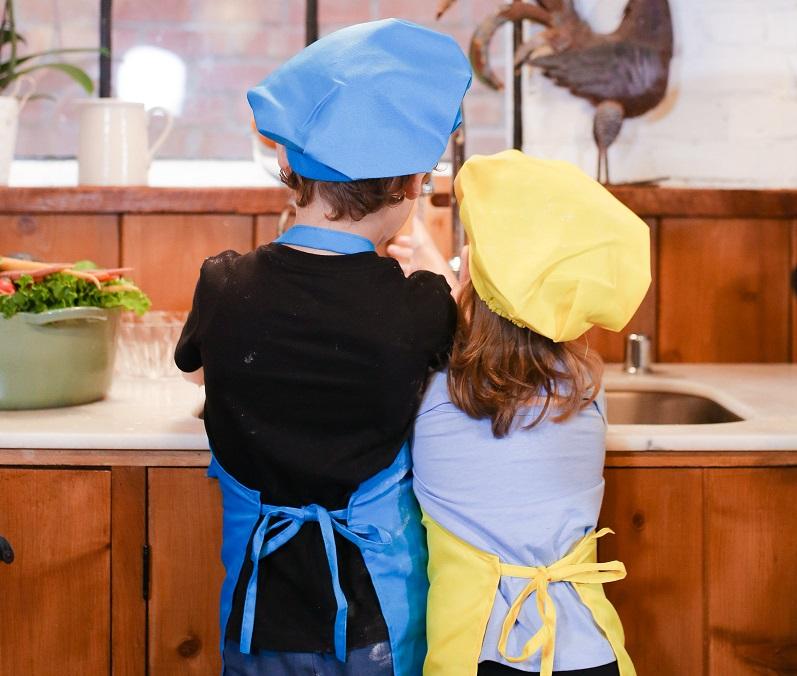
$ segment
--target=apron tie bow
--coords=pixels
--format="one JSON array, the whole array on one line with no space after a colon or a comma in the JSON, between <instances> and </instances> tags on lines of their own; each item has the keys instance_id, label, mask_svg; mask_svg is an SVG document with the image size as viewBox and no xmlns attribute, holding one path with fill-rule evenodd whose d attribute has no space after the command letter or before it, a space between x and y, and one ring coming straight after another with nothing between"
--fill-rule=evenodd
<instances>
[{"instance_id":1,"label":"apron tie bow","mask_svg":"<svg viewBox=\"0 0 797 676\"><path fill-rule=\"evenodd\" d=\"M250 654L254 623L254 610L256 602L259 561L275 551L287 542L308 522L319 522L325 551L330 571L333 590L337 606L334 629L335 655L339 661L346 662L346 634L348 603L340 585L335 537L335 532L356 545L362 550L375 550L389 546L392 541L390 534L382 528L371 524L348 524L348 509L330 511L317 503L299 508L291 507L281 507L264 504L260 506L261 518L252 537L251 559L253 563L253 569L248 581L244 605L240 644L240 652Z\"/></svg>"},{"instance_id":2,"label":"apron tie bow","mask_svg":"<svg viewBox=\"0 0 797 676\"><path fill-rule=\"evenodd\" d=\"M621 580L627 575L624 565L618 561L596 563L596 540L613 531L605 528L597 532L590 533L580 540L569 554L549 566L525 566L501 563L500 567L502 576L530 579L528 583L513 602L504 620L498 646L500 655L512 663L524 662L537 651L541 651L540 676L552 676L556 628L556 608L548 592L549 583L562 582L593 584ZM519 655L510 657L507 653L507 641L525 602L535 591L537 610L543 626L527 641Z\"/></svg>"}]
</instances>

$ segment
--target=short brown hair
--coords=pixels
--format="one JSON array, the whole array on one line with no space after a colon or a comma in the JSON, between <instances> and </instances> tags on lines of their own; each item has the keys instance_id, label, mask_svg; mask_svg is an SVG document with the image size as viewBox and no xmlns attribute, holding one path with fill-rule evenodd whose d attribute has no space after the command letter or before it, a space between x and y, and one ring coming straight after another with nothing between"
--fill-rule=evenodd
<instances>
[{"instance_id":1,"label":"short brown hair","mask_svg":"<svg viewBox=\"0 0 797 676\"><path fill-rule=\"evenodd\" d=\"M306 178L294 172L290 173L280 170L280 180L295 192L296 205L303 208L314 200L316 195L329 205L330 211L324 215L330 220L345 218L358 221L367 215L376 212L385 207L400 204L405 198L404 190L410 175L404 176L356 180L348 182L329 182Z\"/></svg>"},{"instance_id":2,"label":"short brown hair","mask_svg":"<svg viewBox=\"0 0 797 676\"><path fill-rule=\"evenodd\" d=\"M564 421L593 402L599 392L603 363L596 354L573 342L557 343L527 328L518 326L490 310L469 282L464 285L460 299L460 315L448 371L448 388L453 403L470 416L477 419L491 418L494 437L501 438L509 433L519 409L535 403L543 403L540 412L525 428L533 427L549 416L554 423Z\"/></svg>"}]
</instances>

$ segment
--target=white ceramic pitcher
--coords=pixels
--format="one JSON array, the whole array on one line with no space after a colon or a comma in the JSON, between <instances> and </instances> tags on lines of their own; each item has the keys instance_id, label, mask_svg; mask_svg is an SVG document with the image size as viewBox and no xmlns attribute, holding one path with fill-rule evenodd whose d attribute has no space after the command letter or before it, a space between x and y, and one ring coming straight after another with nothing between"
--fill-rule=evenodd
<instances>
[{"instance_id":1,"label":"white ceramic pitcher","mask_svg":"<svg viewBox=\"0 0 797 676\"><path fill-rule=\"evenodd\" d=\"M0 96L0 185L8 185L11 163L13 159L16 142L19 114L21 110L35 89L35 83L31 78L20 77L15 82L8 95ZM23 94L19 94L24 87L28 90Z\"/></svg>"},{"instance_id":2,"label":"white ceramic pitcher","mask_svg":"<svg viewBox=\"0 0 797 676\"><path fill-rule=\"evenodd\" d=\"M156 107L146 110L144 104L108 98L80 100L80 134L78 158L79 166L79 183L83 185L147 185L149 167L153 156L167 138L173 123L172 115L164 108ZM165 126L151 147L148 141L148 129L150 121L155 114L165 117Z\"/></svg>"}]
</instances>

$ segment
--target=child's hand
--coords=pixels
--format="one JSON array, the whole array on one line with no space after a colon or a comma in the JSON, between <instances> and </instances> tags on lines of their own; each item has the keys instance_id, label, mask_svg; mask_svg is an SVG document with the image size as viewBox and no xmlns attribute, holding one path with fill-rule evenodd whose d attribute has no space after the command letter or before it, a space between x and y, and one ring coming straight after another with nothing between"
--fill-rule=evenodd
<instances>
[{"instance_id":1,"label":"child's hand","mask_svg":"<svg viewBox=\"0 0 797 676\"><path fill-rule=\"evenodd\" d=\"M419 270L427 270L445 276L452 289L456 289L459 283L455 274L436 246L421 219L416 216L413 220L413 230L411 235L401 235L395 238L387 248L387 254L395 258L399 263L403 271L407 276Z\"/></svg>"}]
</instances>

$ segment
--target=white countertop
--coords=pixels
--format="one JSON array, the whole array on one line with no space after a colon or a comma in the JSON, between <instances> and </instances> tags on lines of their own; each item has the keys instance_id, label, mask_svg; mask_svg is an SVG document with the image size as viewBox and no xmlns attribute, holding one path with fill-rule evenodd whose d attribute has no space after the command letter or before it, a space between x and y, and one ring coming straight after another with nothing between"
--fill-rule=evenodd
<instances>
[{"instance_id":1,"label":"white countertop","mask_svg":"<svg viewBox=\"0 0 797 676\"><path fill-rule=\"evenodd\" d=\"M617 365L607 365L605 379L606 390L627 389L685 392L711 398L743 418L741 422L701 425L610 425L607 437L607 450L612 451L678 450L797 450L797 364L711 365L664 364L655 366L654 375L628 376L621 373ZM177 377L157 380L135 379L117 379L105 401L69 408L29 411L0 411L0 449L208 450L202 421L194 415L201 405L203 395L200 389Z\"/></svg>"}]
</instances>

